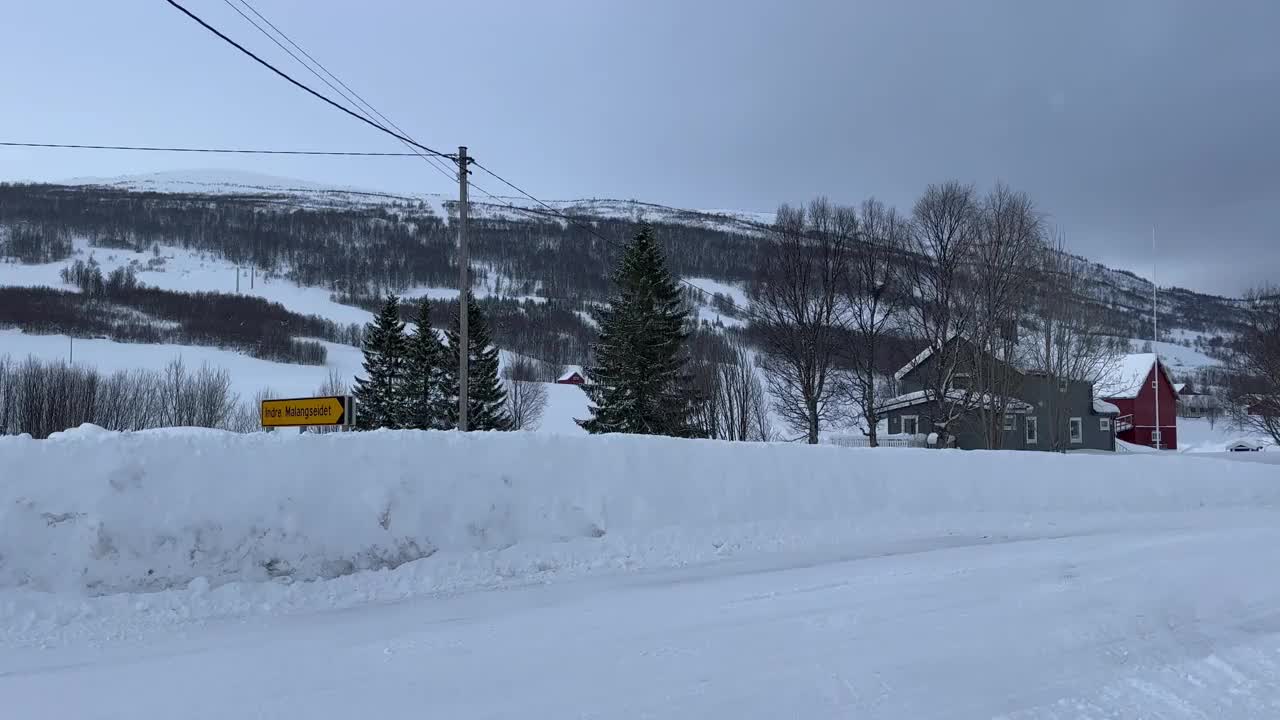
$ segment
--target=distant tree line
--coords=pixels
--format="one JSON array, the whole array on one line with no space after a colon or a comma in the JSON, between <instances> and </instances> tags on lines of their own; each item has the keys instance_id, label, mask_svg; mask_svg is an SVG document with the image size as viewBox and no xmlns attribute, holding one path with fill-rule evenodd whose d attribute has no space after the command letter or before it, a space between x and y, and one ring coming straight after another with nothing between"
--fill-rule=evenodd
<instances>
[{"instance_id":1,"label":"distant tree line","mask_svg":"<svg viewBox=\"0 0 1280 720\"><path fill-rule=\"evenodd\" d=\"M80 293L40 287L0 287L0 327L11 327L38 334L64 334L82 337L99 337L123 342L195 344L236 349L262 359L300 364L323 365L328 354L324 346L312 338L358 346L362 330L358 325L346 326L315 316L306 316L288 311L284 307L255 296L220 293L186 293L142 287L129 271L113 271L104 279L100 272L84 273L82 268L69 272L86 291Z\"/></svg>"},{"instance_id":2,"label":"distant tree line","mask_svg":"<svg viewBox=\"0 0 1280 720\"><path fill-rule=\"evenodd\" d=\"M448 287L456 286L456 231L446 220L417 207L303 207L287 198L265 194L210 196L137 192L98 187L0 184L0 214L11 227L39 227L47 235L86 237L91 244L145 251L158 243L213 253L237 264L252 264L264 271L278 271L300 284L327 287L342 297L381 297L417 286ZM529 220L474 219L471 226L471 254L477 283L494 271L515 281L503 290L507 295L538 294L550 298L601 300L607 291L606 270L616 259L616 247L636 230L632 220L589 219L603 241L578 226L531 216ZM740 280L750 277L752 236L684 225L663 226L663 241L677 273ZM23 262L31 262L32 253L23 249Z\"/></svg>"},{"instance_id":3,"label":"distant tree line","mask_svg":"<svg viewBox=\"0 0 1280 720\"><path fill-rule=\"evenodd\" d=\"M169 363L163 371L130 370L104 374L92 368L30 358L20 361L0 355L0 434L28 434L37 439L47 438L51 433L89 423L111 430L139 430L158 427L187 426L246 431L259 428L256 408L242 408L237 397L230 389L230 377L226 371L205 365L191 372L180 357Z\"/></svg>"},{"instance_id":4,"label":"distant tree line","mask_svg":"<svg viewBox=\"0 0 1280 720\"><path fill-rule=\"evenodd\" d=\"M0 258L8 257L26 264L39 264L53 262L64 259L71 255L73 247L69 234L65 228L55 224L26 222L10 225L6 228L0 228Z\"/></svg>"},{"instance_id":5,"label":"distant tree line","mask_svg":"<svg viewBox=\"0 0 1280 720\"><path fill-rule=\"evenodd\" d=\"M448 219L433 214L420 204L407 202L378 207L309 205L290 197L265 193L215 196L140 192L98 187L0 184L0 212L6 236L21 235L0 244L0 253L29 263L67 255L71 236L86 238L91 244L145 251L161 243L206 252L308 285L330 288L336 299L375 310L388 293L403 294L415 287L452 287L456 284L455 231ZM569 314L585 313L608 297L608 271L619 261L619 248L639 231L638 220L583 216L578 224L532 214L527 219L473 219L471 230L472 274L474 281L510 298L534 294L551 299L545 319L524 321L511 315L512 334L525 334L521 348L559 362L583 362L592 328L580 325L571 331ZM698 222L706 218L689 212L688 223L654 223L654 232L672 273L679 277L709 277L758 289L759 268L770 259L772 230L762 227L730 231ZM1149 326L1150 285L1136 276L1086 262L1076 301L1101 318L1105 333L1121 337L1144 337ZM1245 311L1238 302L1171 287L1162 295L1162 325L1233 334L1244 327ZM741 316L745 308L734 308L727 299L702 299L725 317ZM496 309L491 315L496 339L506 348L510 337ZM906 248L888 259L904 268L911 263L914 248ZM529 326L529 333L516 332L515 325Z\"/></svg>"}]
</instances>

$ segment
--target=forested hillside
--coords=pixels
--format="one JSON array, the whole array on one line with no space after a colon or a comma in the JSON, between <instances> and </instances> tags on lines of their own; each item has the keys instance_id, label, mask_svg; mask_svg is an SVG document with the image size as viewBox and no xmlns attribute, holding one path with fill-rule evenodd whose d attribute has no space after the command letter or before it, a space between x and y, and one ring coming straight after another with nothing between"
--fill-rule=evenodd
<instances>
[{"instance_id":1,"label":"forested hillside","mask_svg":"<svg viewBox=\"0 0 1280 720\"><path fill-rule=\"evenodd\" d=\"M212 192L162 192L125 187L0 184L0 262L41 263L72 261L73 240L87 240L91 246L145 251L171 246L202 252L304 285L326 288L336 301L371 309L385 294L456 288L455 230L450 227L451 201L433 198L243 186ZM474 202L470 241L474 282L495 321L495 337L504 345L556 363L582 363L594 330L586 318L588 307L605 299L618 247L634 233L638 220L650 221L676 275L712 279L751 291L765 246L760 240L767 227L748 218L680 210L630 201L583 201L558 204L562 212L590 224L592 232L547 213L518 212L494 203ZM1120 337L1147 337L1150 326L1150 284L1129 273L1095 265L1087 301L1106 314L1109 332ZM1234 301L1174 288L1161 296L1161 326L1192 331L1203 348L1216 335L1230 335L1239 328L1239 309ZM742 311L726 294L715 298L695 295L690 300L704 306L703 320L733 324ZM11 294L9 303L51 303L51 295ZM124 306L146 311L133 290ZM30 318L30 309L9 308L7 315Z\"/></svg>"}]
</instances>

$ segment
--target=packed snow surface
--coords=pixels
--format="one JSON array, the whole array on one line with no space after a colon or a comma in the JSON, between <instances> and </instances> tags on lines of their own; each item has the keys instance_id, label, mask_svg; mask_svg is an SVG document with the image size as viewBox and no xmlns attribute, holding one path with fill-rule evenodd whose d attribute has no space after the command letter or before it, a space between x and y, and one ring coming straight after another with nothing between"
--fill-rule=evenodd
<instances>
[{"instance_id":1,"label":"packed snow surface","mask_svg":"<svg viewBox=\"0 0 1280 720\"><path fill-rule=\"evenodd\" d=\"M235 435L183 428L120 435L85 427L46 441L0 437L0 690L6 717L145 718L556 717L663 718L1210 718L1230 720L1276 717L1280 692L1280 485L1274 467L1166 453L1131 457L753 445L627 437L557 438L528 435L383 432L323 436Z\"/></svg>"},{"instance_id":2,"label":"packed snow surface","mask_svg":"<svg viewBox=\"0 0 1280 720\"><path fill-rule=\"evenodd\" d=\"M1179 452L1190 453L1205 453L1224 452L1230 446L1242 441L1272 451L1277 450L1274 442L1270 437L1251 429L1242 429L1235 426L1225 417L1211 423L1207 418L1191 418L1179 417L1177 421Z\"/></svg>"},{"instance_id":3,"label":"packed snow surface","mask_svg":"<svg viewBox=\"0 0 1280 720\"><path fill-rule=\"evenodd\" d=\"M167 589L203 576L213 584L287 577L295 581L329 578L431 558L415 572L437 573L452 560L473 553L511 553L534 566L599 562L661 564L703 560L726 547L770 548L842 539L881 525L925 533L986 522L997 514L1019 519L1018 524L1043 522L1043 513L1171 512L1210 507L1254 507L1280 501L1280 483L1269 468L1227 462L1209 476L1202 464L1167 463L1154 473L1147 458L1065 457L1039 453L966 453L681 441L657 438L435 433L395 431L333 435L198 433L112 433L88 425L46 441L0 437L0 548L0 587L97 593ZM524 557L524 548L545 547L548 554Z\"/></svg>"}]
</instances>

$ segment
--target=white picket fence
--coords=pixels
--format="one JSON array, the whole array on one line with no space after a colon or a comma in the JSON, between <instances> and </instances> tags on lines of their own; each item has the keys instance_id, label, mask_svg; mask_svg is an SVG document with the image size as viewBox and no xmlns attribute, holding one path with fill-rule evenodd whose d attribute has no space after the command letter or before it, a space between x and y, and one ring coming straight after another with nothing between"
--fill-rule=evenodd
<instances>
[{"instance_id":1,"label":"white picket fence","mask_svg":"<svg viewBox=\"0 0 1280 720\"><path fill-rule=\"evenodd\" d=\"M878 437L878 447L904 448L913 447L918 448L927 446L924 435L913 437ZM845 447L870 447L869 437L857 435L844 435L840 436L833 436L828 439L829 444Z\"/></svg>"}]
</instances>

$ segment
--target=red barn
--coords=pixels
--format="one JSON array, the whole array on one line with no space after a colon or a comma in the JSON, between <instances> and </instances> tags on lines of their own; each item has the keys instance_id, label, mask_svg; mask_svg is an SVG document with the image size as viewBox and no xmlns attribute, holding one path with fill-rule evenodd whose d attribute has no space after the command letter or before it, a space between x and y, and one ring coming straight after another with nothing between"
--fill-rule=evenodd
<instances>
[{"instance_id":1,"label":"red barn","mask_svg":"<svg viewBox=\"0 0 1280 720\"><path fill-rule=\"evenodd\" d=\"M569 366L563 374L558 377L555 382L561 384L584 385L586 382L586 378L582 368L575 366Z\"/></svg>"},{"instance_id":2,"label":"red barn","mask_svg":"<svg viewBox=\"0 0 1280 720\"><path fill-rule=\"evenodd\" d=\"M1154 352L1124 356L1117 367L1097 384L1097 394L1119 408L1120 414L1115 420L1116 438L1133 444L1164 449L1177 449L1177 409L1178 395L1165 367ZM1159 404L1159 419L1155 418Z\"/></svg>"}]
</instances>

